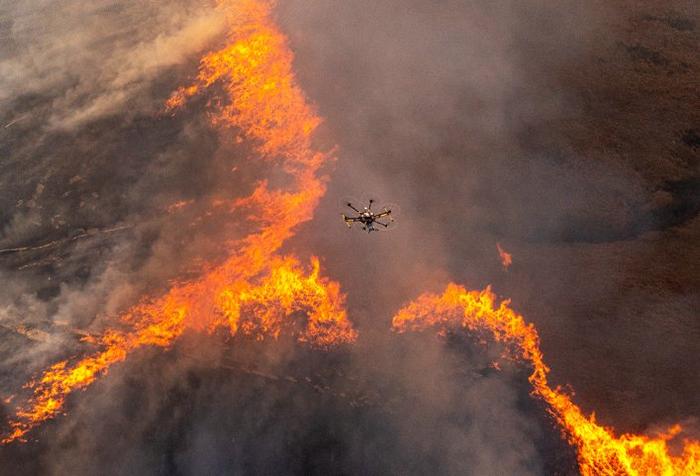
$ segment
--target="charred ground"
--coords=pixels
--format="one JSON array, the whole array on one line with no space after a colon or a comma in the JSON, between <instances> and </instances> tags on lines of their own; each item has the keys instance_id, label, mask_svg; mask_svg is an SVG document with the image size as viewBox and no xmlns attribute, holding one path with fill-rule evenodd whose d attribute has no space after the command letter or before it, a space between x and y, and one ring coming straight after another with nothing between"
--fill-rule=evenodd
<instances>
[{"instance_id":1,"label":"charred ground","mask_svg":"<svg viewBox=\"0 0 700 476\"><path fill-rule=\"evenodd\" d=\"M321 142L339 145L339 158L327 196L382 190L383 198L402 203L404 223L393 233L363 241L343 228L331 197L290 247L321 255L329 275L340 280L349 297L349 313L363 337L356 349L336 352L311 351L289 344L205 341L191 335L167 352L144 350L85 392L71 397L68 414L38 429L31 443L0 448L0 464L13 472L92 474L100 467L118 473L190 474L202 471L264 473L406 473L427 469L439 473L575 474L572 456L539 403L529 398L525 369L514 367L499 373L488 366L496 354L459 337L446 345L432 336L391 336L389 318L402 303L451 279L478 287L490 283L537 327L555 381L574 387L577 402L620 431L642 431L700 415L697 358L700 270L698 69L699 13L693 2L564 2L555 8L546 2L504 2L488 8L472 2L346 2L309 0L281 2L279 18L295 49L297 75L326 120ZM69 329L100 324L100 317L121 310L146 290L161 290L170 278L196 273L201 258L216 259L220 239L244 232L225 212L202 218L204 198L247 193L258 170L245 169L245 145L219 144L196 104L176 117L158 116L169 92L197 72L194 54L117 111L57 132L46 118L75 80L3 103L1 120L0 264L3 281L2 387L14 391L41 367L82 347ZM498 241L515 255L510 272L503 273L494 250ZM32 340L13 329L21 322L55 337L55 341ZM111 33L87 47L114 54ZM233 173L224 158L241 157L240 170ZM2 38L13 37L12 23L1 23ZM169 214L167 206L191 200L196 202ZM119 23L119 39L134 33Z\"/></svg>"},{"instance_id":2,"label":"charred ground","mask_svg":"<svg viewBox=\"0 0 700 476\"><path fill-rule=\"evenodd\" d=\"M432 332L418 335L397 335L390 346L380 349L322 351L302 348L287 339L272 343L256 343L249 340L186 336L171 352L145 351L89 390L71 399L71 422L51 422L40 429L26 445L0 449L0 462L12 473L50 473L93 474L98 467L110 474L391 474L434 472L441 474L483 474L487 472L515 471L521 474L576 474L575 451L564 442L542 404L529 397L528 369L505 363L497 370L488 358L495 358L502 349L483 347L471 336L458 333L439 340ZM375 368L357 363L366 353L385 361ZM430 363L441 362L442 369L427 377L424 372Z\"/></svg>"}]
</instances>

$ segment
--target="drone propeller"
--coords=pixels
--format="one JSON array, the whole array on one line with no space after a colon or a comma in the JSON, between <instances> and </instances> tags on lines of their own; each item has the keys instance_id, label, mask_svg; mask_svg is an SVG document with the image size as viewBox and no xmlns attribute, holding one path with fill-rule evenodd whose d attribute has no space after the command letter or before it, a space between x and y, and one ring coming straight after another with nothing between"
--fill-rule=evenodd
<instances>
[{"instance_id":1,"label":"drone propeller","mask_svg":"<svg viewBox=\"0 0 700 476\"><path fill-rule=\"evenodd\" d=\"M344 213L341 214L346 225L350 229L353 223L358 222L363 230L368 231L387 231L397 227L396 219L400 219L400 208L394 204L385 202L373 195L368 196L366 195L359 200L354 197L346 196L340 197L337 203L340 209L344 210L346 206L354 212L349 214L349 216ZM369 211L372 218L368 220L364 213Z\"/></svg>"},{"instance_id":2,"label":"drone propeller","mask_svg":"<svg viewBox=\"0 0 700 476\"><path fill-rule=\"evenodd\" d=\"M381 232L390 231L396 228L399 223L396 219L400 219L400 207L396 204L392 203L388 203L382 207L382 212L377 215L381 215L377 221L381 226L376 229Z\"/></svg>"},{"instance_id":3,"label":"drone propeller","mask_svg":"<svg viewBox=\"0 0 700 476\"><path fill-rule=\"evenodd\" d=\"M348 228L351 228L354 221L352 218L348 217L344 214L341 214L342 219L343 217L344 222Z\"/></svg>"}]
</instances>

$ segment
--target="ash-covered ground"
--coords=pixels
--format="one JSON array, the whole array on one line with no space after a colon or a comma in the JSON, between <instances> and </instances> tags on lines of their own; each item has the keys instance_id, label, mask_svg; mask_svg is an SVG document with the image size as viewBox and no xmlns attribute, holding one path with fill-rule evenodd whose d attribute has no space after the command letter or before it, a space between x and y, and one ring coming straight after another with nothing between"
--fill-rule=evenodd
<instances>
[{"instance_id":1,"label":"ash-covered ground","mask_svg":"<svg viewBox=\"0 0 700 476\"><path fill-rule=\"evenodd\" d=\"M489 284L537 327L554 382L573 386L576 402L619 431L647 431L680 421L697 430L700 401L699 363L700 251L700 107L700 10L694 1L481 2L280 0L277 21L290 39L300 83L325 120L318 140L323 147L339 146L328 192L311 223L305 224L286 248L303 256L319 255L327 275L339 281L348 296L348 313L361 335L356 346L330 351L312 350L284 340L259 343L188 334L170 350L150 349L137 352L94 385L70 398L66 414L32 432L28 443L0 447L0 474L574 474L575 458L541 404L530 397L526 369L515 365L491 366L499 351L458 335L443 341L432 335L396 336L389 331L391 316L403 304L425 291L440 291L450 279L476 289ZM246 195L257 178L275 173L247 160L247 145L223 143L208 124L205 96L176 116L162 113L165 99L196 74L198 57L223 41L224 27L210 1L184 0L149 6L137 1L57 2L0 2L0 395L5 399L48 364L86 350L79 332L98 330L143 295L161 293L172 279L196 275L202 262L222 259L223 243L248 232L243 222L209 206L212 200ZM399 228L369 237L341 225L337 203L342 195L370 195L402 205ZM508 272L499 263L496 242L514 255ZM2 406L2 422L9 418L9 404Z\"/></svg>"}]
</instances>

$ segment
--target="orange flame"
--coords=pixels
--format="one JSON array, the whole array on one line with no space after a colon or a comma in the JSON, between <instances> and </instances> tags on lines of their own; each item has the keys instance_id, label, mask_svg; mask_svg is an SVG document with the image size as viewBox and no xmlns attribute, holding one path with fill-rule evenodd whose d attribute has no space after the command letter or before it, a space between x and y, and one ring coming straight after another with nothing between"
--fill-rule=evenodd
<instances>
[{"instance_id":1,"label":"orange flame","mask_svg":"<svg viewBox=\"0 0 700 476\"><path fill-rule=\"evenodd\" d=\"M125 360L130 352L145 345L167 347L188 328L207 332L226 325L234 335L240 332L260 338L280 335L292 314L303 312L308 316L303 330L291 329L300 341L321 347L350 342L357 337L343 309L344 298L338 284L320 277L318 259L312 258L312 271L306 274L296 258L274 256L299 223L310 219L319 200L325 191L324 178L318 175L320 167L330 160L329 156L314 150L311 144L311 135L320 122L296 84L291 68L292 56L284 37L270 20L271 5L263 1L244 0L230 4L222 1L219 5L230 24L230 44L221 50L207 54L201 61L200 72L194 85L177 90L167 102L167 108L183 107L187 98L215 84L225 91L225 102L217 106L211 115L212 124L226 132L237 131L239 138L252 141L259 159L278 162L293 180L288 190L272 190L262 180L250 196L236 201L231 206L239 210L246 210L260 223L260 230L233 244L230 257L196 281L177 284L161 298L143 300L120 317L120 327L107 330L102 336L89 338L101 351L71 364L66 360L55 364L27 386L33 393L27 404L19 408L2 443L20 440L35 426L59 414L69 393L88 386L114 364Z\"/></svg>"},{"instance_id":2,"label":"orange flame","mask_svg":"<svg viewBox=\"0 0 700 476\"><path fill-rule=\"evenodd\" d=\"M496 244L496 245L499 256L504 269L507 270L510 266L512 263L512 254L509 253L503 249L499 243Z\"/></svg>"},{"instance_id":3,"label":"orange flame","mask_svg":"<svg viewBox=\"0 0 700 476\"><path fill-rule=\"evenodd\" d=\"M541 398L549 405L551 413L561 425L569 441L577 448L579 469L584 476L613 475L651 476L668 475L700 475L700 441L684 440L682 454L673 456L667 443L681 432L682 428L678 424L666 433L654 437L642 435L624 434L616 437L612 430L597 423L594 416L586 417L581 410L560 387L552 388L546 379L549 369L544 362L537 332L533 325L525 322L524 318L509 307L509 301L504 301L497 305L495 296L488 287L485 291L469 291L461 286L450 284L442 295L425 294L399 311L393 318L393 329L399 332L416 331L434 327L443 332L449 328L462 327L472 331L489 330L496 341L504 343L510 356L519 358L529 363L533 369L529 379L533 387L533 393Z\"/></svg>"},{"instance_id":4,"label":"orange flame","mask_svg":"<svg viewBox=\"0 0 700 476\"><path fill-rule=\"evenodd\" d=\"M224 90L224 101L214 101L211 124L254 144L257 158L280 164L292 179L288 190L272 190L262 180L251 195L229 205L235 210L246 210L260 225L259 231L231 245L230 257L195 281L176 284L162 297L144 299L119 318L119 326L83 339L100 347L100 351L86 357L56 363L26 387L32 390L30 401L19 407L2 444L23 439L32 428L59 414L71 392L85 388L136 349L146 346L168 347L187 329L209 332L226 326L233 336L240 333L258 338L277 337L287 328L300 341L323 347L352 341L357 338L344 309L344 297L338 284L321 277L318 259L313 258L310 272L305 271L297 258L276 256L281 245L293 234L295 225L309 219L325 191L325 178L318 175L321 167L331 159L311 146L311 136L320 121L297 86L291 69L292 57L285 37L271 21L272 2L264 0L219 1L219 7L229 23L229 45L202 58L195 84L176 90L165 105L170 112L185 106L188 99L215 85ZM681 454L673 455L668 444L682 432L680 424L657 436L625 434L619 436L596 422L594 416L587 417L559 387L551 388L547 380L548 368L544 362L536 329L510 308L508 300L497 305L491 290L471 291L451 283L442 295L425 294L399 311L393 318L393 328L399 332L437 327L440 331L460 326L472 331L485 329L506 346L510 356L526 361L534 368L529 378L535 394L544 400L578 452L579 467L583 475L700 475L700 441L684 440ZM496 244L505 269L512 263L512 256ZM303 326L295 327L289 317L302 313L307 316Z\"/></svg>"}]
</instances>

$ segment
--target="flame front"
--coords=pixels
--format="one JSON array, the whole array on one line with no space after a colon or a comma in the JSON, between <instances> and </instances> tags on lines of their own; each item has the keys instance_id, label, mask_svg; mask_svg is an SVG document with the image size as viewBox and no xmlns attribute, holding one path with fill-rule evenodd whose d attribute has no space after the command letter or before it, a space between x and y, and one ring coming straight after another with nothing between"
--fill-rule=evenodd
<instances>
[{"instance_id":1,"label":"flame front","mask_svg":"<svg viewBox=\"0 0 700 476\"><path fill-rule=\"evenodd\" d=\"M483 291L469 291L461 286L450 284L442 295L425 294L399 311L393 318L393 329L399 332L414 331L435 328L441 332L460 327L473 331L485 330L491 332L496 341L504 343L509 356L520 359L530 364L533 370L529 378L534 394L541 398L549 405L551 413L562 427L569 441L577 448L579 468L584 476L612 475L649 476L684 475L700 475L700 441L684 440L682 454L673 456L667 443L682 431L680 425L671 428L667 433L653 437L641 435L625 434L616 437L612 430L597 423L593 415L587 417L559 387L553 388L549 385L547 377L549 369L545 363L540 349L538 333L532 324L526 323L523 317L511 309L507 300L497 304L495 295L488 288Z\"/></svg>"},{"instance_id":2,"label":"flame front","mask_svg":"<svg viewBox=\"0 0 700 476\"><path fill-rule=\"evenodd\" d=\"M146 346L168 347L187 329L209 332L225 326L233 335L244 334L258 338L277 337L287 326L299 341L322 347L355 341L356 336L344 309L344 297L338 284L321 277L319 261L312 257L310 270L306 270L296 257L276 255L280 247L294 232L295 225L310 219L326 188L319 169L332 158L312 148L311 137L320 122L296 83L291 66L293 57L286 39L271 20L272 3L265 0L219 0L219 9L229 23L228 45L203 57L195 83L174 92L165 105L170 112L185 106L188 99L206 90L224 90L223 97L212 102L211 123L222 131L254 145L256 159L280 166L289 175L291 184L285 189L272 189L262 180L249 196L229 203L231 209L245 212L260 225L258 231L230 245L228 258L196 280L177 284L161 297L144 299L119 318L119 324L96 337L85 337L101 350L86 357L58 362L26 386L33 394L26 403L19 405L2 444L24 439L32 428L62 412L68 394L85 388L136 349ZM543 399L577 451L580 470L585 475L700 475L700 442L685 439L681 454L673 455L669 443L683 431L679 425L658 436L625 434L618 436L583 413L559 387L550 387L536 329L502 301L499 305L491 290L471 291L451 283L442 295L425 294L399 311L393 318L393 328L399 332L436 328L442 331L455 327L490 331L496 340L505 344L510 356L527 362L533 369L529 378L535 395ZM497 244L504 268L510 265L513 258ZM307 316L303 326L295 326L290 317L301 314ZM187 204L177 203L170 212Z\"/></svg>"},{"instance_id":3,"label":"flame front","mask_svg":"<svg viewBox=\"0 0 700 476\"><path fill-rule=\"evenodd\" d=\"M309 220L325 191L324 180L318 170L330 160L329 156L313 149L310 137L321 121L308 104L301 89L296 85L291 66L292 56L285 38L270 19L272 5L266 1L245 0L234 2L220 2L219 7L230 25L228 46L208 54L201 60L200 71L195 84L175 92L165 105L171 110L184 105L187 98L215 84L223 90L224 96L211 113L212 124L224 132L238 134L237 140L246 140L254 144L256 158L282 167L291 177L289 189L273 190L262 180L251 195L230 204L232 209L245 211L259 223L258 231L231 245L229 258L195 281L176 284L162 297L144 299L119 318L119 325L89 340L102 350L75 362L61 361L26 386L33 392L29 401L19 407L2 444L23 439L32 428L60 413L70 392L87 387L114 364L125 360L131 351L144 346L167 347L188 328L207 332L226 325L233 334L242 333L260 338L279 335L294 314L305 313L306 321L302 329L290 328L301 342L324 347L353 341L356 337L343 308L344 298L337 283L320 277L318 259L312 258L312 271L306 272L296 258L275 256L277 251L299 223Z\"/></svg>"}]
</instances>

